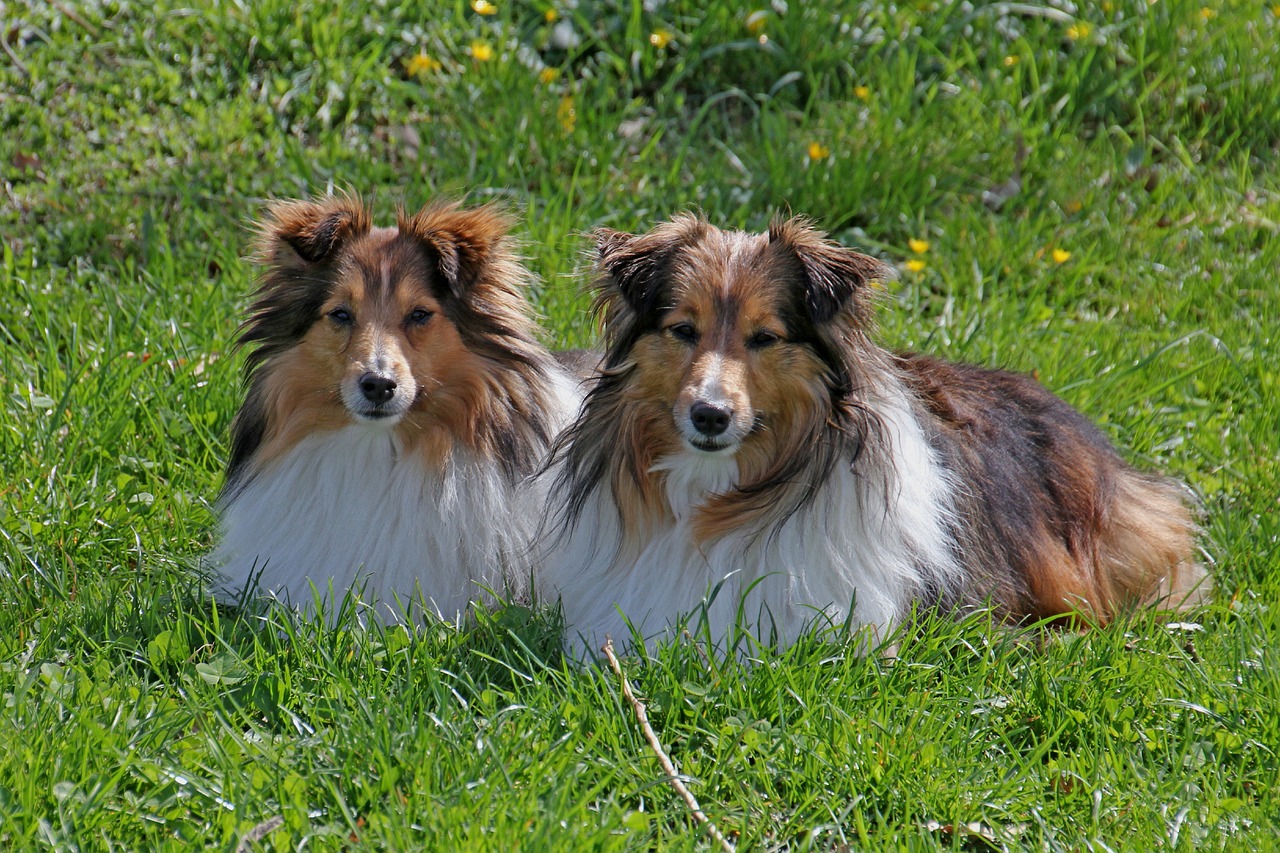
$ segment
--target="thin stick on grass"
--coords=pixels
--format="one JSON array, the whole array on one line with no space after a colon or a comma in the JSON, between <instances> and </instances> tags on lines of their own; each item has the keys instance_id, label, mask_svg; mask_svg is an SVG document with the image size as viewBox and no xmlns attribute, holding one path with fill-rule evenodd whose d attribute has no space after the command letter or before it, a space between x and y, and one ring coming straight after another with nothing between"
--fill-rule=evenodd
<instances>
[{"instance_id":1,"label":"thin stick on grass","mask_svg":"<svg viewBox=\"0 0 1280 853\"><path fill-rule=\"evenodd\" d=\"M244 835L236 849L236 853L250 853L253 844L264 839L268 835L283 825L284 821L283 816L273 816L255 826Z\"/></svg>"},{"instance_id":2,"label":"thin stick on grass","mask_svg":"<svg viewBox=\"0 0 1280 853\"><path fill-rule=\"evenodd\" d=\"M16 69L20 72L22 76L28 78L31 76L29 70L12 48L8 45L8 39L2 34L0 34L0 44L13 63Z\"/></svg>"},{"instance_id":3,"label":"thin stick on grass","mask_svg":"<svg viewBox=\"0 0 1280 853\"><path fill-rule=\"evenodd\" d=\"M696 822L702 825L727 853L735 853L735 847L719 830L702 809L696 798L679 777L678 773L649 722L645 706L636 696L614 653L612 639L606 634L606 641L602 649L619 681L624 695L631 705L644 735L667 775L669 783L679 793L691 812Z\"/></svg>"}]
</instances>

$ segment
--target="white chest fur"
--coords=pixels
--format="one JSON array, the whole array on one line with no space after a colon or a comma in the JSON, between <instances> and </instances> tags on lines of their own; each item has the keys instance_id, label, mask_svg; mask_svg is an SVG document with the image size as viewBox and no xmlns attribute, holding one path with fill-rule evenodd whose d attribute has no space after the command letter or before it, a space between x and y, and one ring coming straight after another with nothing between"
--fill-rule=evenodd
<instances>
[{"instance_id":1,"label":"white chest fur","mask_svg":"<svg viewBox=\"0 0 1280 853\"><path fill-rule=\"evenodd\" d=\"M734 460L690 451L667 458L656 467L667 471L667 499L674 519L628 550L607 487L595 489L574 529L553 545L542 576L543 596L558 594L563 603L570 643L578 649L598 649L607 633L619 641L630 636L619 610L647 637L668 636L684 614L692 631L704 614L714 643L724 644L736 625L766 641L774 635L781 645L791 644L814 620L869 628L880 637L893 627L932 579L953 580L959 571L947 527L952 505L950 481L903 397L888 394L879 404L883 440L866 450L853 471L847 462L839 464L816 497L774 529L736 531L706 544L695 541L689 519L708 494L727 492L738 473Z\"/></svg>"},{"instance_id":2,"label":"white chest fur","mask_svg":"<svg viewBox=\"0 0 1280 853\"><path fill-rule=\"evenodd\" d=\"M309 437L261 472L222 509L222 541L213 558L231 593L257 582L257 592L309 610L318 591L330 611L351 588L386 621L396 621L411 613L410 602L453 620L472 601L485 599L485 587L501 593L528 577L521 560L535 524L528 509L532 497L510 486L496 465L455 453L441 471L428 470L419 456L402 452L392 431L363 424Z\"/></svg>"}]
</instances>

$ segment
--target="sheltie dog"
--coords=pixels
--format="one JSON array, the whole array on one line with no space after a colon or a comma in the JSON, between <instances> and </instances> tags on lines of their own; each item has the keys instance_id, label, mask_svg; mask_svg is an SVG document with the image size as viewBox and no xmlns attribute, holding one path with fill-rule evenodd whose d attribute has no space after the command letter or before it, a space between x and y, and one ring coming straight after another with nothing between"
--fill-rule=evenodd
<instances>
[{"instance_id":1,"label":"sheltie dog","mask_svg":"<svg viewBox=\"0 0 1280 853\"><path fill-rule=\"evenodd\" d=\"M883 350L871 340L871 284L891 274L883 263L830 241L804 219L776 220L763 235L721 230L688 214L639 236L600 230L597 306L606 324L602 373L554 453L552 521L541 588L561 600L570 637L593 649L609 634L626 637L628 622L644 636L662 632L693 611L706 621L717 644L738 623L766 641L790 644L815 620L868 629L872 640L884 637L917 608L989 608L1011 621L1070 619L1102 624L1128 606L1146 603L1174 608L1200 601L1209 587L1195 554L1196 527L1180 484L1130 468L1095 427L1029 377Z\"/></svg>"},{"instance_id":2,"label":"sheltie dog","mask_svg":"<svg viewBox=\"0 0 1280 853\"><path fill-rule=\"evenodd\" d=\"M317 201L279 201L268 205L255 245L262 278L239 342L251 348L246 363L247 396L232 425L232 447L220 503L221 540L213 558L229 592L254 591L308 610L317 594L334 608L351 592L388 622L425 610L450 620L490 591L519 597L528 591L528 547L543 501L524 486L529 474L542 464L550 441L576 408L580 392L539 343L524 289L532 280L507 239L508 220L492 206L464 210L455 204L433 204L412 215L400 211L396 227L373 227L370 210L358 198L332 197Z\"/></svg>"}]
</instances>

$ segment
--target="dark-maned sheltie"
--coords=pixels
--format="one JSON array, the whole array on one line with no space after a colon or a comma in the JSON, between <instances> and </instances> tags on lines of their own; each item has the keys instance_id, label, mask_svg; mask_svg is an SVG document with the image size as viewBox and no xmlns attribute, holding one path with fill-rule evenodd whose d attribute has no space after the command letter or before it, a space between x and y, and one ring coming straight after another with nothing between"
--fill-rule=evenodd
<instances>
[{"instance_id":1,"label":"dark-maned sheltie","mask_svg":"<svg viewBox=\"0 0 1280 853\"><path fill-rule=\"evenodd\" d=\"M540 587L545 597L560 596L571 639L594 649L607 633L625 638L624 616L646 636L662 634L680 614L699 613L719 643L738 618L761 639L790 644L815 619L869 629L870 640L881 639L919 607L959 610L987 606L1010 622L1055 618L1102 624L1126 607L1143 603L1178 608L1201 600L1210 588L1194 544L1197 528L1179 483L1130 468L1084 417L1028 377L883 350L871 340L871 284L891 273L880 261L833 243L803 219L778 220L762 235L722 230L687 214L639 236L600 230L597 308L604 316L606 349L600 377L557 447L552 470L554 507Z\"/></svg>"},{"instance_id":2,"label":"dark-maned sheltie","mask_svg":"<svg viewBox=\"0 0 1280 853\"><path fill-rule=\"evenodd\" d=\"M489 591L519 597L528 591L528 548L545 500L527 485L558 430L577 410L580 392L538 342L525 289L532 279L509 243L507 218L494 208L433 204L412 215L400 211L396 227L374 228L369 208L355 197L332 197L316 201L282 201L269 204L255 246L262 279L239 341L251 348L246 363L247 397L232 425L232 449L220 502L221 542L213 558L228 593L248 589L308 610L316 592L333 608L351 591L382 620L404 619L416 606L451 620Z\"/></svg>"}]
</instances>

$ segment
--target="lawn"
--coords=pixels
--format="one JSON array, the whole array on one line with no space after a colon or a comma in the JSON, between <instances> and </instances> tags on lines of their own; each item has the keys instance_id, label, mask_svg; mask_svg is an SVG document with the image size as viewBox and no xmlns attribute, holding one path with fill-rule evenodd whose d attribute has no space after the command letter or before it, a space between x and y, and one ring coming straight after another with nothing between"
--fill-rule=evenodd
<instances>
[{"instance_id":1,"label":"lawn","mask_svg":"<svg viewBox=\"0 0 1280 853\"><path fill-rule=\"evenodd\" d=\"M687 850L718 847L669 783L612 670L564 663L556 614L513 607L479 614L473 625L363 631L274 614L267 625L211 606L200 581L244 358L232 345L252 284L247 229L265 199L352 189L370 196L383 216L439 196L503 201L515 212L551 345L588 346L596 335L582 293L590 228L642 229L689 208L727 226L761 229L778 210L807 214L840 241L883 257L902 272L880 300L880 337L889 345L1033 373L1100 424L1135 463L1183 478L1203 501L1203 545L1218 584L1213 604L1176 621L1141 613L1097 633L1051 636L936 618L901 638L899 658L860 657L855 643L808 638L785 652L757 647L728 659L687 640L621 661L658 737L707 815L740 850L1273 849L1280 825L1280 87L1280 5L1124 0L1082 4L557 0L397 3L36 2L0 3L0 383L0 846L6 849Z\"/></svg>"}]
</instances>

